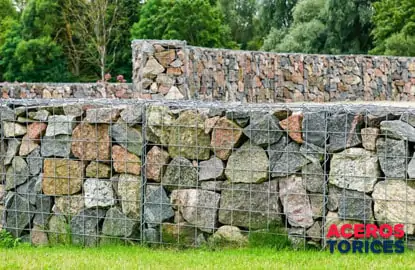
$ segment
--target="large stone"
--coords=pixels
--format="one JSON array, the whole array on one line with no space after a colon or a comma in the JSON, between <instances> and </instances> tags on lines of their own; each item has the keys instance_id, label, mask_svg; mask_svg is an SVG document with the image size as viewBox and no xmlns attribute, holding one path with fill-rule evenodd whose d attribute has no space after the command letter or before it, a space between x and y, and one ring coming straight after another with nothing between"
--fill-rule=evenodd
<instances>
[{"instance_id":1,"label":"large stone","mask_svg":"<svg viewBox=\"0 0 415 270\"><path fill-rule=\"evenodd\" d=\"M31 243L35 246L45 246L49 244L48 237L45 229L38 225L35 225L31 231Z\"/></svg>"},{"instance_id":2,"label":"large stone","mask_svg":"<svg viewBox=\"0 0 415 270\"><path fill-rule=\"evenodd\" d=\"M279 193L284 212L290 225L295 227L310 228L313 224L313 214L309 198L305 189L302 182L302 178L294 175L278 179L279 185Z\"/></svg>"},{"instance_id":3,"label":"large stone","mask_svg":"<svg viewBox=\"0 0 415 270\"><path fill-rule=\"evenodd\" d=\"M48 117L48 124L45 135L50 137L62 134L67 135L71 135L72 131L75 126L76 122L75 116L73 116L67 115L69 116L61 115L53 115Z\"/></svg>"},{"instance_id":4,"label":"large stone","mask_svg":"<svg viewBox=\"0 0 415 270\"><path fill-rule=\"evenodd\" d=\"M6 194L5 186L1 184L0 185L0 205L3 205L3 199L5 198Z\"/></svg>"},{"instance_id":5,"label":"large stone","mask_svg":"<svg viewBox=\"0 0 415 270\"><path fill-rule=\"evenodd\" d=\"M164 99L169 100L180 100L184 99L184 96L180 90L176 86L172 86L169 90L167 94L164 97Z\"/></svg>"},{"instance_id":6,"label":"large stone","mask_svg":"<svg viewBox=\"0 0 415 270\"><path fill-rule=\"evenodd\" d=\"M111 141L108 130L109 129L108 125L103 124L101 125L91 125L86 123L82 123L74 129L72 139L72 153L78 158L82 160L91 160L110 161L110 143Z\"/></svg>"},{"instance_id":7,"label":"large stone","mask_svg":"<svg viewBox=\"0 0 415 270\"><path fill-rule=\"evenodd\" d=\"M307 142L320 147L324 147L327 139L327 135L326 131L327 127L327 112L321 111L323 112L308 112L304 113L303 118L302 126L303 134L303 139Z\"/></svg>"},{"instance_id":8,"label":"large stone","mask_svg":"<svg viewBox=\"0 0 415 270\"><path fill-rule=\"evenodd\" d=\"M172 63L176 58L176 54L174 49L169 49L171 50L160 51L162 52L156 52L154 55L155 57L158 61L163 67L168 67L170 63Z\"/></svg>"},{"instance_id":9,"label":"large stone","mask_svg":"<svg viewBox=\"0 0 415 270\"><path fill-rule=\"evenodd\" d=\"M332 116L328 119L327 127L327 131L329 136L329 141L328 150L331 152L338 152L343 150L347 148L353 147L361 144L360 130L363 123L363 116L359 114L355 115L347 113L340 113Z\"/></svg>"},{"instance_id":10,"label":"large stone","mask_svg":"<svg viewBox=\"0 0 415 270\"><path fill-rule=\"evenodd\" d=\"M250 125L244 128L244 134L255 144L262 146L267 146L272 144L278 142L284 133L281 129L278 124L278 119L274 116L270 114L265 115L255 116L251 117Z\"/></svg>"},{"instance_id":11,"label":"large stone","mask_svg":"<svg viewBox=\"0 0 415 270\"><path fill-rule=\"evenodd\" d=\"M125 148L130 152L138 156L142 156L142 145L143 141L142 137L141 130L136 129L134 128L128 127L128 125L124 123L118 123L113 125L112 125L110 130L111 132L111 136L117 143Z\"/></svg>"},{"instance_id":12,"label":"large stone","mask_svg":"<svg viewBox=\"0 0 415 270\"><path fill-rule=\"evenodd\" d=\"M251 116L255 115L254 114L259 116L259 113L250 111L251 110L237 108L239 109L228 109L226 112L226 118L237 123L240 127L245 127L249 124Z\"/></svg>"},{"instance_id":13,"label":"large stone","mask_svg":"<svg viewBox=\"0 0 415 270\"><path fill-rule=\"evenodd\" d=\"M47 124L45 123L40 122L36 122L29 125L28 124L27 131L27 135L30 140L38 140L45 132L47 128Z\"/></svg>"},{"instance_id":14,"label":"large stone","mask_svg":"<svg viewBox=\"0 0 415 270\"><path fill-rule=\"evenodd\" d=\"M212 131L211 146L214 152L217 157L223 160L227 160L232 152L234 147L237 145L243 133L242 129L236 124L222 116L217 122Z\"/></svg>"},{"instance_id":15,"label":"large stone","mask_svg":"<svg viewBox=\"0 0 415 270\"><path fill-rule=\"evenodd\" d=\"M35 149L27 156L26 160L29 168L30 175L37 175L41 172L43 164L43 158L41 157L40 148L41 147L39 147Z\"/></svg>"},{"instance_id":16,"label":"large stone","mask_svg":"<svg viewBox=\"0 0 415 270\"><path fill-rule=\"evenodd\" d=\"M138 222L135 220L129 218L124 214L118 208L114 207L108 210L103 223L102 232L105 235L119 237L130 237L137 233L136 231L138 228Z\"/></svg>"},{"instance_id":17,"label":"large stone","mask_svg":"<svg viewBox=\"0 0 415 270\"><path fill-rule=\"evenodd\" d=\"M34 176L36 177L31 177L28 181L21 185L17 187L16 192L20 195L25 198L33 205L35 205L37 200L38 194L40 194L42 190L41 182L41 178L38 176Z\"/></svg>"},{"instance_id":18,"label":"large stone","mask_svg":"<svg viewBox=\"0 0 415 270\"><path fill-rule=\"evenodd\" d=\"M411 160L408 164L408 174L409 178L410 178L414 179L415 177L415 152Z\"/></svg>"},{"instance_id":19,"label":"large stone","mask_svg":"<svg viewBox=\"0 0 415 270\"><path fill-rule=\"evenodd\" d=\"M272 173L272 177L276 177L290 175L299 171L302 167L311 162L300 153L300 146L294 142L290 142L285 148L283 153L280 159L276 162L270 164Z\"/></svg>"},{"instance_id":20,"label":"large stone","mask_svg":"<svg viewBox=\"0 0 415 270\"><path fill-rule=\"evenodd\" d=\"M304 187L305 187L307 191L314 193L323 193L324 186L325 180L325 174L322 167L320 163L309 163L303 167L301 173Z\"/></svg>"},{"instance_id":21,"label":"large stone","mask_svg":"<svg viewBox=\"0 0 415 270\"><path fill-rule=\"evenodd\" d=\"M14 189L18 186L26 182L30 175L29 168L27 164L23 158L16 156L15 156L12 162L12 165L7 169L6 176L6 190L9 190Z\"/></svg>"},{"instance_id":22,"label":"large stone","mask_svg":"<svg viewBox=\"0 0 415 270\"><path fill-rule=\"evenodd\" d=\"M99 244L100 226L101 225L106 213L106 210L99 208L95 208L91 209L86 209L82 210L79 214L72 218L70 225L71 231L71 238L72 244L76 245L89 246L95 246Z\"/></svg>"},{"instance_id":23,"label":"large stone","mask_svg":"<svg viewBox=\"0 0 415 270\"><path fill-rule=\"evenodd\" d=\"M42 121L42 122L46 122L50 114L49 111L41 109L41 110L34 112L29 112L28 115L31 118L35 120Z\"/></svg>"},{"instance_id":24,"label":"large stone","mask_svg":"<svg viewBox=\"0 0 415 270\"><path fill-rule=\"evenodd\" d=\"M289 133L288 134L292 140L298 143L303 143L302 132L302 127L303 115L301 114L294 114L289 117L279 122L280 127Z\"/></svg>"},{"instance_id":25,"label":"large stone","mask_svg":"<svg viewBox=\"0 0 415 270\"><path fill-rule=\"evenodd\" d=\"M396 121L382 121L380 124L380 128L382 135L386 135L389 138L401 140L406 140L411 142L415 142L415 128L412 126L404 122L399 120L394 120Z\"/></svg>"},{"instance_id":26,"label":"large stone","mask_svg":"<svg viewBox=\"0 0 415 270\"><path fill-rule=\"evenodd\" d=\"M204 190L208 190L212 191L221 192L223 184L225 183L225 181L221 181L214 180L210 181L202 181L201 184L200 188Z\"/></svg>"},{"instance_id":27,"label":"large stone","mask_svg":"<svg viewBox=\"0 0 415 270\"><path fill-rule=\"evenodd\" d=\"M127 107L120 113L120 115L121 119L126 123L131 126L135 125L143 123L142 122L142 117L144 109L145 108L141 105L131 105Z\"/></svg>"},{"instance_id":28,"label":"large stone","mask_svg":"<svg viewBox=\"0 0 415 270\"><path fill-rule=\"evenodd\" d=\"M71 136L67 135L58 135L54 136L51 137L47 136L46 136L42 138L41 149L41 155L44 157L64 157L68 158L70 156L71 150L71 146L72 140Z\"/></svg>"},{"instance_id":29,"label":"large stone","mask_svg":"<svg viewBox=\"0 0 415 270\"><path fill-rule=\"evenodd\" d=\"M216 124L220 118L219 116L214 116L216 117L208 118L206 119L204 124L205 132L206 134L210 134Z\"/></svg>"},{"instance_id":30,"label":"large stone","mask_svg":"<svg viewBox=\"0 0 415 270\"><path fill-rule=\"evenodd\" d=\"M209 159L210 155L210 136L204 132L204 117L200 114L194 111L185 111L174 121L171 128L169 146L169 153L172 158L181 156L182 157L190 159L205 160Z\"/></svg>"},{"instance_id":31,"label":"large stone","mask_svg":"<svg viewBox=\"0 0 415 270\"><path fill-rule=\"evenodd\" d=\"M68 104L63 106L63 110L65 115L71 115L77 117L78 117L82 116L84 112L82 104Z\"/></svg>"},{"instance_id":32,"label":"large stone","mask_svg":"<svg viewBox=\"0 0 415 270\"><path fill-rule=\"evenodd\" d=\"M268 228L269 225L275 225L280 223L282 219L281 207L278 196L278 181L270 181L260 184L244 184L224 183L222 187L219 214L219 222L228 225L244 227L252 229L261 229Z\"/></svg>"},{"instance_id":33,"label":"large stone","mask_svg":"<svg viewBox=\"0 0 415 270\"><path fill-rule=\"evenodd\" d=\"M75 216L78 212L79 214L80 210L84 208L85 204L85 197L82 195L72 195L74 196L69 196L55 197L55 204L53 208L53 212L67 216Z\"/></svg>"},{"instance_id":34,"label":"large stone","mask_svg":"<svg viewBox=\"0 0 415 270\"><path fill-rule=\"evenodd\" d=\"M141 162L140 158L133 154L128 152L127 150L120 146L116 145L112 147L112 152L113 166L115 171L119 173L125 173L129 174L140 175L141 173Z\"/></svg>"},{"instance_id":35,"label":"large stone","mask_svg":"<svg viewBox=\"0 0 415 270\"><path fill-rule=\"evenodd\" d=\"M111 167L105 164L93 161L87 166L86 171L86 177L91 178L102 178L106 179L110 178L111 174Z\"/></svg>"},{"instance_id":36,"label":"large stone","mask_svg":"<svg viewBox=\"0 0 415 270\"><path fill-rule=\"evenodd\" d=\"M53 205L53 200L51 196L38 195L36 199L36 213L33 220L33 224L38 225L44 227L46 227L50 216L52 214L51 210Z\"/></svg>"},{"instance_id":37,"label":"large stone","mask_svg":"<svg viewBox=\"0 0 415 270\"><path fill-rule=\"evenodd\" d=\"M406 143L404 140L397 140L386 138L379 138L376 143L377 153L376 151L378 157L380 166L382 170L386 177L395 178L406 179L406 165L408 154Z\"/></svg>"},{"instance_id":38,"label":"large stone","mask_svg":"<svg viewBox=\"0 0 415 270\"><path fill-rule=\"evenodd\" d=\"M197 236L201 233L194 225L189 224L185 222L182 222L177 224L169 223L163 223L161 226L161 238L160 236L161 243L173 244L176 245L178 244L188 246L198 246Z\"/></svg>"},{"instance_id":39,"label":"large stone","mask_svg":"<svg viewBox=\"0 0 415 270\"><path fill-rule=\"evenodd\" d=\"M11 137L17 137L25 135L27 131L26 127L20 124L12 122L3 122L3 131L4 137L8 138Z\"/></svg>"},{"instance_id":40,"label":"large stone","mask_svg":"<svg viewBox=\"0 0 415 270\"><path fill-rule=\"evenodd\" d=\"M53 215L50 219L48 225L48 238L49 242L51 245L58 244L70 244L70 237L68 228L68 224L64 216L57 215Z\"/></svg>"},{"instance_id":41,"label":"large stone","mask_svg":"<svg viewBox=\"0 0 415 270\"><path fill-rule=\"evenodd\" d=\"M367 222L371 221L373 216L372 209L372 198L364 193L345 189L339 192L340 196L338 196L338 214L340 218L344 219L359 220Z\"/></svg>"},{"instance_id":42,"label":"large stone","mask_svg":"<svg viewBox=\"0 0 415 270\"><path fill-rule=\"evenodd\" d=\"M241 231L238 227L226 225L219 227L217 231L212 236L214 241L223 241L240 245L244 245L248 243L248 238L244 235L243 235Z\"/></svg>"},{"instance_id":43,"label":"large stone","mask_svg":"<svg viewBox=\"0 0 415 270\"><path fill-rule=\"evenodd\" d=\"M236 183L259 183L264 181L268 178L269 161L265 151L260 147L255 145L248 141L241 148L234 152L232 154L229 158L225 171L225 174L229 181Z\"/></svg>"},{"instance_id":44,"label":"large stone","mask_svg":"<svg viewBox=\"0 0 415 270\"><path fill-rule=\"evenodd\" d=\"M319 242L324 237L322 234L322 230L321 223L320 221L316 221L307 231L306 233L307 237L311 238L314 242L315 241Z\"/></svg>"},{"instance_id":45,"label":"large stone","mask_svg":"<svg viewBox=\"0 0 415 270\"><path fill-rule=\"evenodd\" d=\"M151 148L151 150L147 153L146 162L146 177L157 182L160 182L165 168L169 162L170 158L168 152L157 146L155 146Z\"/></svg>"},{"instance_id":46,"label":"large stone","mask_svg":"<svg viewBox=\"0 0 415 270\"><path fill-rule=\"evenodd\" d=\"M91 108L86 111L86 114L85 121L92 124L93 124L114 123L117 119L119 115L119 111L118 109L110 108Z\"/></svg>"},{"instance_id":47,"label":"large stone","mask_svg":"<svg viewBox=\"0 0 415 270\"><path fill-rule=\"evenodd\" d=\"M377 222L381 224L385 223L390 225L399 224L404 224L404 231L408 234L414 234L415 230L415 190L413 185L407 185L404 180L398 180L392 179L390 180L382 181L376 184L372 196L374 203L374 215Z\"/></svg>"},{"instance_id":48,"label":"large stone","mask_svg":"<svg viewBox=\"0 0 415 270\"><path fill-rule=\"evenodd\" d=\"M27 135L25 135L22 140L22 143L19 150L19 155L22 156L26 156L32 152L34 150L40 146L35 142L35 141L28 138Z\"/></svg>"},{"instance_id":49,"label":"large stone","mask_svg":"<svg viewBox=\"0 0 415 270\"><path fill-rule=\"evenodd\" d=\"M385 110L385 108L381 106L377 106L370 109L370 113L369 111L365 116L365 122L368 127L370 127L379 128L382 121L395 120L399 119L400 117L400 113L398 112L392 112L388 110Z\"/></svg>"},{"instance_id":50,"label":"large stone","mask_svg":"<svg viewBox=\"0 0 415 270\"><path fill-rule=\"evenodd\" d=\"M368 193L372 191L378 177L380 176L380 172L378 162L378 157L373 152L360 148L351 148L337 154L334 154L331 161L329 177L329 182L337 187L349 189Z\"/></svg>"},{"instance_id":51,"label":"large stone","mask_svg":"<svg viewBox=\"0 0 415 270\"><path fill-rule=\"evenodd\" d=\"M143 69L142 73L145 78L153 78L157 76L157 75L161 73L165 70L163 66L159 64L157 60L153 58L152 58L148 60L144 68Z\"/></svg>"},{"instance_id":52,"label":"large stone","mask_svg":"<svg viewBox=\"0 0 415 270\"><path fill-rule=\"evenodd\" d=\"M310 194L309 192L308 196L309 196L313 217L314 220L319 219L320 219L325 215L326 209L326 202L325 202L327 195L325 194Z\"/></svg>"},{"instance_id":53,"label":"large stone","mask_svg":"<svg viewBox=\"0 0 415 270\"><path fill-rule=\"evenodd\" d=\"M224 171L224 165L223 161L216 157L212 157L212 158L206 161L203 161L199 163L199 169L200 167L199 174L199 180L202 181L215 180L222 179Z\"/></svg>"},{"instance_id":54,"label":"large stone","mask_svg":"<svg viewBox=\"0 0 415 270\"><path fill-rule=\"evenodd\" d=\"M126 174L120 174L118 181L118 188L117 193L121 201L122 211L126 215L131 218L136 219L140 217L141 186L141 182L139 177L134 175Z\"/></svg>"},{"instance_id":55,"label":"large stone","mask_svg":"<svg viewBox=\"0 0 415 270\"><path fill-rule=\"evenodd\" d=\"M169 219L174 216L174 212L170 203L170 200L165 191L163 187L158 186L147 186L147 188L144 209L144 220L148 227L153 227L158 226L164 221Z\"/></svg>"},{"instance_id":56,"label":"large stone","mask_svg":"<svg viewBox=\"0 0 415 270\"><path fill-rule=\"evenodd\" d=\"M190 188L194 188L198 186L198 174L196 169L190 161L182 157L176 157L171 161L167 167L164 175L161 182L163 186L169 190L178 189Z\"/></svg>"},{"instance_id":57,"label":"large stone","mask_svg":"<svg viewBox=\"0 0 415 270\"><path fill-rule=\"evenodd\" d=\"M171 196L171 202L175 208L177 208L187 222L197 227L202 231L208 232L212 232L216 229L217 221L217 211L219 206L220 194L211 191L194 189L183 189L181 190L176 190L172 191Z\"/></svg>"},{"instance_id":58,"label":"large stone","mask_svg":"<svg viewBox=\"0 0 415 270\"><path fill-rule=\"evenodd\" d=\"M60 195L75 194L81 190L84 176L84 165L81 161L77 161L66 159L44 159L43 177L42 184L43 193L49 195Z\"/></svg>"},{"instance_id":59,"label":"large stone","mask_svg":"<svg viewBox=\"0 0 415 270\"><path fill-rule=\"evenodd\" d=\"M365 128L361 130L362 140L363 147L367 150L375 151L376 149L376 141L380 133L380 130L377 128Z\"/></svg>"},{"instance_id":60,"label":"large stone","mask_svg":"<svg viewBox=\"0 0 415 270\"><path fill-rule=\"evenodd\" d=\"M116 203L112 186L112 184L110 181L101 179L90 178L86 179L83 185L83 189L85 197L85 204L86 208L99 207L105 207L112 206Z\"/></svg>"},{"instance_id":61,"label":"large stone","mask_svg":"<svg viewBox=\"0 0 415 270\"><path fill-rule=\"evenodd\" d=\"M146 112L147 127L146 132L146 136L148 139L150 141L157 144L168 145L169 141L169 132L172 124L174 120L173 116L171 112L167 106L149 105Z\"/></svg>"},{"instance_id":62,"label":"large stone","mask_svg":"<svg viewBox=\"0 0 415 270\"><path fill-rule=\"evenodd\" d=\"M4 165L10 165L13 159L15 155L16 156L19 150L21 143L21 141L15 138L13 138L8 140L7 148L7 152L5 154L4 161Z\"/></svg>"},{"instance_id":63,"label":"large stone","mask_svg":"<svg viewBox=\"0 0 415 270\"><path fill-rule=\"evenodd\" d=\"M25 229L29 224L32 219L34 214L35 208L28 200L23 197L19 195L14 193L8 199L6 203L6 221L4 227L7 230L15 237L19 237Z\"/></svg>"},{"instance_id":64,"label":"large stone","mask_svg":"<svg viewBox=\"0 0 415 270\"><path fill-rule=\"evenodd\" d=\"M6 106L1 105L0 108L0 120L3 121L14 121L16 117L15 111L10 108Z\"/></svg>"}]
</instances>

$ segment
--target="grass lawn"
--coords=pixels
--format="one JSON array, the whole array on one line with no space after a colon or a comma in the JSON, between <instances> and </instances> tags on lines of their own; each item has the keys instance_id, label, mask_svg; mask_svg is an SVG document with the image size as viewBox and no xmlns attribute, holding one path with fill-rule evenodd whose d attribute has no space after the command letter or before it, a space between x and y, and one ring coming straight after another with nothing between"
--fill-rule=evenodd
<instances>
[{"instance_id":1,"label":"grass lawn","mask_svg":"<svg viewBox=\"0 0 415 270\"><path fill-rule=\"evenodd\" d=\"M327 251L277 251L270 249L242 249L211 251L197 249L189 250L154 249L142 247L106 247L86 249L71 247L35 248L22 246L12 249L0 249L0 269L101 269L215 269L360 269L415 269L415 252L407 251L403 254L399 255L394 254L390 255L356 254L341 255L337 253L332 255Z\"/></svg>"}]
</instances>

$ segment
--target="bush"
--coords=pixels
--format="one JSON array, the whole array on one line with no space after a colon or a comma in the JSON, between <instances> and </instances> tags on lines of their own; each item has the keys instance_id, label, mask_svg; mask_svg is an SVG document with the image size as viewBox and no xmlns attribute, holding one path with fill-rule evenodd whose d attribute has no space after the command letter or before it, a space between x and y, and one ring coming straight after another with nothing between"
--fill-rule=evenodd
<instances>
[{"instance_id":1,"label":"bush","mask_svg":"<svg viewBox=\"0 0 415 270\"><path fill-rule=\"evenodd\" d=\"M20 242L20 239L18 238L14 238L11 234L11 233L5 230L0 230L0 248L13 248L18 246Z\"/></svg>"}]
</instances>

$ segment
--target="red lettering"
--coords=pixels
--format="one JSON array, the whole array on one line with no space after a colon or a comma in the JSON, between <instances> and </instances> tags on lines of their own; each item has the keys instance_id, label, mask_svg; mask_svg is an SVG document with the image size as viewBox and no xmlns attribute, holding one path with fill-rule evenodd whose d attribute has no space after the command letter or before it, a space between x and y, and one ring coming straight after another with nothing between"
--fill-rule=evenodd
<instances>
[{"instance_id":1,"label":"red lettering","mask_svg":"<svg viewBox=\"0 0 415 270\"><path fill-rule=\"evenodd\" d=\"M328 238L337 237L335 238L340 238L340 235L338 231L337 226L336 224L332 224L330 227L328 232L326 236Z\"/></svg>"},{"instance_id":2,"label":"red lettering","mask_svg":"<svg viewBox=\"0 0 415 270\"><path fill-rule=\"evenodd\" d=\"M405 233L404 230L404 225L402 224L396 224L394 227L394 237L398 238L399 240L399 238L403 238Z\"/></svg>"},{"instance_id":3,"label":"red lettering","mask_svg":"<svg viewBox=\"0 0 415 270\"><path fill-rule=\"evenodd\" d=\"M346 230L347 229L351 230L352 229L352 225L350 224L344 224L341 228L341 236L345 238L350 238L354 235L351 233L347 233Z\"/></svg>"},{"instance_id":4,"label":"red lettering","mask_svg":"<svg viewBox=\"0 0 415 270\"><path fill-rule=\"evenodd\" d=\"M354 237L358 239L366 237L364 235L364 224L354 224Z\"/></svg>"},{"instance_id":5,"label":"red lettering","mask_svg":"<svg viewBox=\"0 0 415 270\"><path fill-rule=\"evenodd\" d=\"M373 224L367 224L366 227L366 237L368 240L371 236L372 237L376 239L378 237L377 233L378 229L377 225Z\"/></svg>"},{"instance_id":6,"label":"red lettering","mask_svg":"<svg viewBox=\"0 0 415 270\"><path fill-rule=\"evenodd\" d=\"M391 237L393 233L393 229L391 225L387 224L382 224L379 229L379 233L381 237L387 239ZM387 229L387 233L384 232L385 229Z\"/></svg>"}]
</instances>

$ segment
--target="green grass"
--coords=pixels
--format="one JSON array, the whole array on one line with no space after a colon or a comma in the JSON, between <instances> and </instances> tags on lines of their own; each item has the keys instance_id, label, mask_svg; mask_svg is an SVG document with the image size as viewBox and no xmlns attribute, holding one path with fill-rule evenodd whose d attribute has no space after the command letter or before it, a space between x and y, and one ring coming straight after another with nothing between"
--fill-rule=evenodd
<instances>
[{"instance_id":1,"label":"green grass","mask_svg":"<svg viewBox=\"0 0 415 270\"><path fill-rule=\"evenodd\" d=\"M96 269L102 270L107 269L229 269L360 269L415 269L415 252L407 251L403 254L382 255L366 254L354 254L342 255L338 253L332 255L327 251L300 251L278 250L267 248L253 248L213 251L198 249L177 250L164 248L152 249L143 247L121 246L112 246L97 248L53 247L36 248L24 246L10 249L0 249L0 269L85 269L89 270Z\"/></svg>"}]
</instances>

